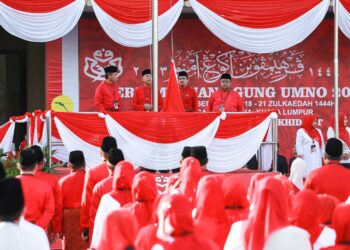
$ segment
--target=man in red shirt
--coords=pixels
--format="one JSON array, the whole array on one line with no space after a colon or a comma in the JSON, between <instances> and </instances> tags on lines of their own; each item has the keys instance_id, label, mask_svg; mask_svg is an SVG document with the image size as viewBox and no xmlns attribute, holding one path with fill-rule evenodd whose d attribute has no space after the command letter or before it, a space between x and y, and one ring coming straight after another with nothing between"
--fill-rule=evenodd
<instances>
[{"instance_id":1,"label":"man in red shirt","mask_svg":"<svg viewBox=\"0 0 350 250\"><path fill-rule=\"evenodd\" d=\"M243 101L241 96L231 88L231 75L229 74L222 74L220 83L221 85L220 89L219 89L212 94L209 100L208 107L208 111L213 112L221 111L230 112L237 112L244 111L243 105Z\"/></svg>"},{"instance_id":2,"label":"man in red shirt","mask_svg":"<svg viewBox=\"0 0 350 250\"><path fill-rule=\"evenodd\" d=\"M330 138L326 143L325 152L325 161L326 165L311 172L307 177L304 186L305 189L310 189L314 191L318 194L326 194L331 195L339 199L340 201L345 202L350 195L350 170L340 164L340 160L342 159L343 150L343 146L342 142L338 139L334 138Z\"/></svg>"},{"instance_id":3,"label":"man in red shirt","mask_svg":"<svg viewBox=\"0 0 350 250\"><path fill-rule=\"evenodd\" d=\"M180 71L178 74L178 80L180 92L184 107L186 112L197 112L198 110L198 101L197 94L194 89L188 86L188 76L186 71Z\"/></svg>"},{"instance_id":4,"label":"man in red shirt","mask_svg":"<svg viewBox=\"0 0 350 250\"><path fill-rule=\"evenodd\" d=\"M84 183L85 173L85 160L84 155L82 151L72 151L69 156L69 160L68 167L71 168L71 173L59 180L59 184L61 188L62 200L63 205L61 221L62 227L63 241L62 243L63 245L62 250L88 249L88 246L87 242L83 241L80 236L80 222L81 202Z\"/></svg>"},{"instance_id":5,"label":"man in red shirt","mask_svg":"<svg viewBox=\"0 0 350 250\"><path fill-rule=\"evenodd\" d=\"M104 179L99 182L94 186L92 195L91 199L90 214L90 230L94 231L93 230L95 218L101 199L103 195L108 193L108 192L112 191L112 188L113 174L116 166L119 162L124 161L124 157L123 153L120 149L116 148L112 148L109 153L107 164L109 175L108 177Z\"/></svg>"},{"instance_id":6,"label":"man in red shirt","mask_svg":"<svg viewBox=\"0 0 350 250\"><path fill-rule=\"evenodd\" d=\"M34 176L46 182L51 188L53 193L55 204L55 213L52 219L51 223L52 229L52 233L56 234L56 235L61 232L61 225L60 220L62 208L62 204L61 193L60 187L58 183L58 179L54 174L50 174L43 171L43 168L45 164L44 159L44 157L42 149L37 145L35 145L30 148L34 151L36 159L36 165L34 173Z\"/></svg>"},{"instance_id":7,"label":"man in red shirt","mask_svg":"<svg viewBox=\"0 0 350 250\"><path fill-rule=\"evenodd\" d=\"M101 155L103 158L103 163L91 168L86 172L82 197L81 210L81 227L83 230L83 235L85 239L88 239L89 231L89 227L91 200L92 195L94 186L99 182L104 179L108 177L109 175L108 167L106 162L108 158L110 150L113 148L117 148L117 143L114 137L108 136L103 139L101 147Z\"/></svg>"},{"instance_id":8,"label":"man in red shirt","mask_svg":"<svg viewBox=\"0 0 350 250\"><path fill-rule=\"evenodd\" d=\"M31 149L24 149L20 154L20 161L18 164L20 171L20 176L18 177L21 182L22 187L24 195L25 207L24 213L24 217L26 220L39 226L46 230L55 212L55 207L54 200L51 187L46 182L41 180L34 175L34 170L36 163L35 152Z\"/></svg>"},{"instance_id":9,"label":"man in red shirt","mask_svg":"<svg viewBox=\"0 0 350 250\"><path fill-rule=\"evenodd\" d=\"M146 69L142 71L142 81L143 85L139 87L136 88L134 94L132 103L132 107L134 111L152 111L153 106L152 99L152 78L151 71L150 69ZM158 89L158 111L162 110L163 104L163 100L160 92Z\"/></svg>"},{"instance_id":10,"label":"man in red shirt","mask_svg":"<svg viewBox=\"0 0 350 250\"><path fill-rule=\"evenodd\" d=\"M99 84L95 92L95 103L96 109L100 112L104 113L107 111L112 112L121 111L121 98L117 84L118 78L119 77L118 72L119 74L117 67L111 65L104 68L106 80Z\"/></svg>"}]
</instances>

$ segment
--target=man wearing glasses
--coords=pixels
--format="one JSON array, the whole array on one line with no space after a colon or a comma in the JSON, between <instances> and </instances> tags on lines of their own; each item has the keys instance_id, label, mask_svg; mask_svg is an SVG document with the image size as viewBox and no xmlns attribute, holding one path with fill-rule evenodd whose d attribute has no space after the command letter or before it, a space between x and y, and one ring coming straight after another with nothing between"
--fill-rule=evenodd
<instances>
[{"instance_id":1,"label":"man wearing glasses","mask_svg":"<svg viewBox=\"0 0 350 250\"><path fill-rule=\"evenodd\" d=\"M104 68L106 80L101 83L97 88L95 92L95 103L96 109L100 112L105 113L106 111L111 112L116 112L121 110L121 98L117 84L118 78L119 76L117 67L111 65Z\"/></svg>"},{"instance_id":2,"label":"man wearing glasses","mask_svg":"<svg viewBox=\"0 0 350 250\"><path fill-rule=\"evenodd\" d=\"M180 71L178 74L178 82L182 100L184 107L186 112L197 112L198 110L198 100L197 95L194 89L188 86L188 76L186 71Z\"/></svg>"},{"instance_id":3,"label":"man wearing glasses","mask_svg":"<svg viewBox=\"0 0 350 250\"><path fill-rule=\"evenodd\" d=\"M235 91L231 88L231 75L226 73L221 75L220 88L212 94L209 100L208 107L208 111L211 112L223 111L228 112L239 112L244 111L243 102L242 97Z\"/></svg>"}]
</instances>

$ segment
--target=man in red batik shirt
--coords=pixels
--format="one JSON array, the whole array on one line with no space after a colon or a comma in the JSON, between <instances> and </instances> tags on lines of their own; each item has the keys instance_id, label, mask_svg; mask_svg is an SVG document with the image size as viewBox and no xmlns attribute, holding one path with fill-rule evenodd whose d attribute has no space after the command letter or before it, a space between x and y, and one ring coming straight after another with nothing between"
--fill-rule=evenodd
<instances>
[{"instance_id":1,"label":"man in red batik shirt","mask_svg":"<svg viewBox=\"0 0 350 250\"><path fill-rule=\"evenodd\" d=\"M139 87L136 88L134 94L132 103L132 107L134 111L152 111L153 104L152 101L152 89L151 85L152 83L152 79L151 70L150 69L146 69L142 71L142 79L143 85ZM160 92L158 89L158 111L162 110L163 104L163 100Z\"/></svg>"},{"instance_id":2,"label":"man in red batik shirt","mask_svg":"<svg viewBox=\"0 0 350 250\"><path fill-rule=\"evenodd\" d=\"M231 75L229 74L222 74L220 83L221 85L220 89L219 89L212 94L209 100L208 107L208 111L213 112L221 111L230 112L237 112L244 111L242 97L235 91L231 88Z\"/></svg>"},{"instance_id":3,"label":"man in red batik shirt","mask_svg":"<svg viewBox=\"0 0 350 250\"><path fill-rule=\"evenodd\" d=\"M111 65L109 66L104 68L106 80L99 84L100 85L96 88L95 95L95 103L96 109L100 112L105 113L106 111L113 112L120 111L121 109L121 98L117 84L118 76L119 78L118 72L119 74L117 67Z\"/></svg>"},{"instance_id":4,"label":"man in red batik shirt","mask_svg":"<svg viewBox=\"0 0 350 250\"><path fill-rule=\"evenodd\" d=\"M184 107L186 112L197 112L198 110L198 100L197 95L194 89L188 86L188 76L186 71L180 71L178 74L178 78L179 88Z\"/></svg>"}]
</instances>

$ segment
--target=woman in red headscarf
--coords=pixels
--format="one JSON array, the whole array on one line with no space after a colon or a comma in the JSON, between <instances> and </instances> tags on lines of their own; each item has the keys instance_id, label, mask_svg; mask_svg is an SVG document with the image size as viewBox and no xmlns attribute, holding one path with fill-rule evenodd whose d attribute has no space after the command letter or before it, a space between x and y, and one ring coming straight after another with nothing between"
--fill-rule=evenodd
<instances>
[{"instance_id":1,"label":"woman in red headscarf","mask_svg":"<svg viewBox=\"0 0 350 250\"><path fill-rule=\"evenodd\" d=\"M215 250L219 248L214 242L208 239L205 235L195 232L194 229L192 217L192 210L188 198L180 194L165 195L161 200L157 210L159 221L156 237L161 241L158 244L162 246L165 250L172 249L176 250L180 249L203 250L201 249Z\"/></svg>"},{"instance_id":2,"label":"woman in red headscarf","mask_svg":"<svg viewBox=\"0 0 350 250\"><path fill-rule=\"evenodd\" d=\"M196 158L192 157L187 157L189 158L186 158L184 162L185 162L186 166L182 172L181 182L179 187L179 191L186 196L190 201L193 209L195 207L196 203L196 194L198 183L201 178L203 175L202 169L200 165L200 163Z\"/></svg>"},{"instance_id":3,"label":"woman in red headscarf","mask_svg":"<svg viewBox=\"0 0 350 250\"><path fill-rule=\"evenodd\" d=\"M230 224L226 218L223 195L221 186L217 178L213 176L205 176L199 181L197 190L196 199L196 210L194 223L195 227L195 231L199 233L207 238L212 240L217 243L220 248L223 248L230 228Z\"/></svg>"},{"instance_id":4,"label":"woman in red headscarf","mask_svg":"<svg viewBox=\"0 0 350 250\"><path fill-rule=\"evenodd\" d=\"M126 204L124 207L130 210L134 214L138 221L140 227L142 227L152 223L153 221L153 203L157 196L157 188L154 176L153 174L144 171L137 174L134 178L132 185L132 189L133 203Z\"/></svg>"},{"instance_id":5,"label":"woman in red headscarf","mask_svg":"<svg viewBox=\"0 0 350 250\"><path fill-rule=\"evenodd\" d=\"M319 223L320 211L321 207L317 195L313 191L307 190L303 190L298 193L294 198L292 206L291 220L294 225L304 229L308 231L310 235L310 240L314 250L318 250L322 248L334 245L336 235L334 230L328 227L324 226Z\"/></svg>"},{"instance_id":6,"label":"woman in red headscarf","mask_svg":"<svg viewBox=\"0 0 350 250\"><path fill-rule=\"evenodd\" d=\"M335 208L332 219L334 228L336 232L336 244L333 246L326 248L323 249L326 250L349 250L350 248L350 204L340 204Z\"/></svg>"},{"instance_id":7,"label":"woman in red headscarf","mask_svg":"<svg viewBox=\"0 0 350 250\"><path fill-rule=\"evenodd\" d=\"M348 121L347 117L345 113L339 113L339 138L343 143L343 154L341 163L343 163L350 164L350 148L349 150L350 144L350 128L347 127ZM335 123L334 114L331 119L330 125L327 131L327 139L336 137L335 136L335 130L334 125Z\"/></svg>"},{"instance_id":8,"label":"woman in red headscarf","mask_svg":"<svg viewBox=\"0 0 350 250\"><path fill-rule=\"evenodd\" d=\"M322 160L324 152L324 148L325 144L323 138L321 130L316 128L317 124L317 116L313 115L306 115L302 117L302 126L298 129L296 137L296 147L297 155L305 160L307 168L307 174L318 168L322 166Z\"/></svg>"},{"instance_id":9,"label":"woman in red headscarf","mask_svg":"<svg viewBox=\"0 0 350 250\"><path fill-rule=\"evenodd\" d=\"M91 247L96 247L101 238L102 229L106 218L109 213L118 209L127 203L132 202L132 198L131 189L132 183L135 173L134 168L132 164L126 161L119 162L114 171L112 184L113 188L111 192L106 194L102 196L100 204L97 211L95 220L94 225L94 229L91 243Z\"/></svg>"},{"instance_id":10,"label":"woman in red headscarf","mask_svg":"<svg viewBox=\"0 0 350 250\"><path fill-rule=\"evenodd\" d=\"M234 176L230 176L225 178L222 184L222 189L224 197L224 202L226 217L230 225L237 221L244 220L248 218L249 210L249 203L247 199L247 192L242 183Z\"/></svg>"},{"instance_id":11,"label":"woman in red headscarf","mask_svg":"<svg viewBox=\"0 0 350 250\"><path fill-rule=\"evenodd\" d=\"M160 196L157 196L153 204L153 223L145 226L141 228L136 238L135 243L136 249L141 250L145 250L152 249L152 246L158 243L160 243L160 240L156 237L158 226L158 221L159 223L157 212L158 206L163 195L158 195Z\"/></svg>"},{"instance_id":12,"label":"woman in red headscarf","mask_svg":"<svg viewBox=\"0 0 350 250\"><path fill-rule=\"evenodd\" d=\"M287 250L292 249L312 249L308 237L308 233L304 230L290 225L288 218L288 193L287 191L281 182L272 177L264 177L256 183L255 194L253 194L254 199L251 205L251 211L247 220L245 221L240 221L233 224L225 245L224 249L257 250L264 249L268 250L281 249Z\"/></svg>"},{"instance_id":13,"label":"woman in red headscarf","mask_svg":"<svg viewBox=\"0 0 350 250\"><path fill-rule=\"evenodd\" d=\"M101 240L98 244L97 250L121 250L134 249L134 243L139 227L136 219L131 212L124 209L120 209L112 212L107 217L104 224L102 232Z\"/></svg>"},{"instance_id":14,"label":"woman in red headscarf","mask_svg":"<svg viewBox=\"0 0 350 250\"><path fill-rule=\"evenodd\" d=\"M325 194L318 194L317 196L319 200L320 208L319 222L322 224L327 225L331 225L332 223L332 218L333 212L335 208L339 203L339 200L331 195Z\"/></svg>"}]
</instances>

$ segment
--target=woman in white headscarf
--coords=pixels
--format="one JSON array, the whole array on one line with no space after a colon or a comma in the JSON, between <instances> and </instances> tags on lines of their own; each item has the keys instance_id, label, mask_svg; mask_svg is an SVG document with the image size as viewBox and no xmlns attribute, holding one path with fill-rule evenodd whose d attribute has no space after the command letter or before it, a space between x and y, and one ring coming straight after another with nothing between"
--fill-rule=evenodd
<instances>
[{"instance_id":1,"label":"woman in white headscarf","mask_svg":"<svg viewBox=\"0 0 350 250\"><path fill-rule=\"evenodd\" d=\"M306 178L307 174L307 170L306 163L302 158L298 157L292 162L289 179L300 191L303 187L304 183L304 178Z\"/></svg>"}]
</instances>

